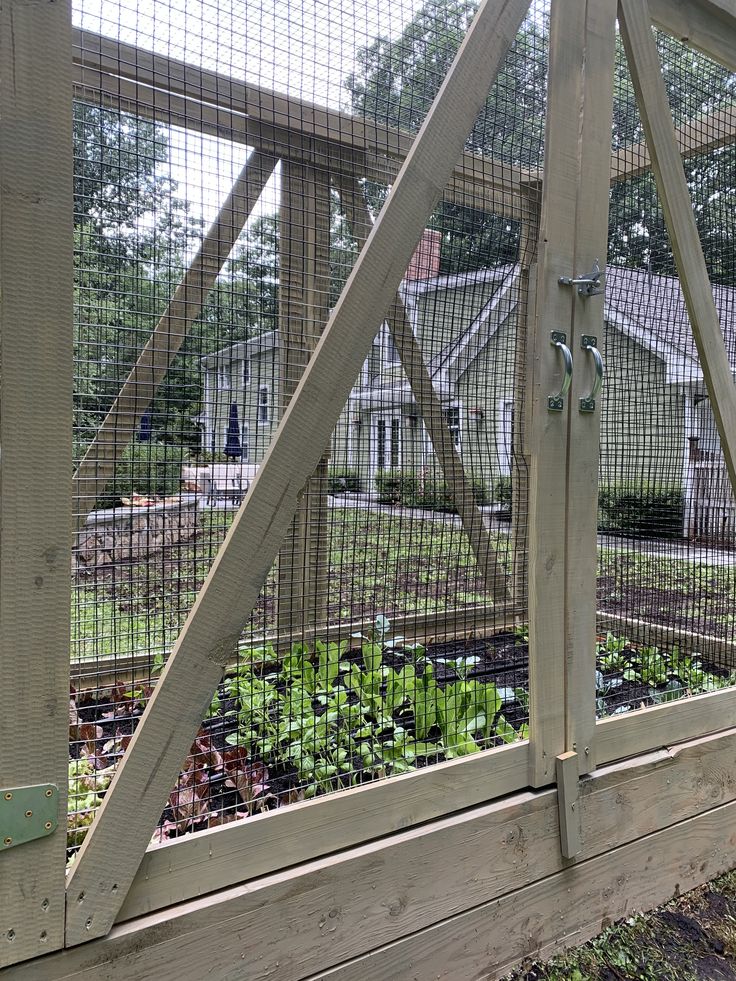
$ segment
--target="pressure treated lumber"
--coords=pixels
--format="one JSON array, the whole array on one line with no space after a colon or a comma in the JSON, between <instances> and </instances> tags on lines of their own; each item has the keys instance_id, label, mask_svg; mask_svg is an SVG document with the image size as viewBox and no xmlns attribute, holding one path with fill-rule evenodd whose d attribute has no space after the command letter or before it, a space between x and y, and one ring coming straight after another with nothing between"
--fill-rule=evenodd
<instances>
[{"instance_id":1,"label":"pressure treated lumber","mask_svg":"<svg viewBox=\"0 0 736 981\"><path fill-rule=\"evenodd\" d=\"M465 472L462 460L452 438L443 406L423 358L420 345L414 333L402 296L397 292L389 311L387 322L403 368L447 485L451 497L454 502L487 592L497 602L505 602L511 599L507 573L493 544L474 496L473 487ZM337 178L336 183L340 192L341 206L358 245L361 250L373 224L361 187L355 183Z\"/></svg>"},{"instance_id":2,"label":"pressure treated lumber","mask_svg":"<svg viewBox=\"0 0 736 981\"><path fill-rule=\"evenodd\" d=\"M192 325L200 315L206 299L246 222L276 166L276 158L256 150L249 157L181 281L86 452L74 476L74 493L77 526L81 527L115 471L115 467L133 436Z\"/></svg>"},{"instance_id":3,"label":"pressure treated lumber","mask_svg":"<svg viewBox=\"0 0 736 981\"><path fill-rule=\"evenodd\" d=\"M565 668L565 619L564 612L566 553L565 513L567 440L569 394L562 411L548 411L548 397L560 390L563 375L561 354L550 342L551 331L565 332L569 345L572 325L572 297L557 284L560 276L570 275L574 266L578 184L580 180L579 111L583 96L582 50L571 41L585 37L584 3L554 0L550 16L550 52L542 206L537 263L532 348L534 352L530 425L529 537L530 784L537 787L555 781L555 758L566 751Z\"/></svg>"},{"instance_id":4,"label":"pressure treated lumber","mask_svg":"<svg viewBox=\"0 0 736 981\"><path fill-rule=\"evenodd\" d=\"M0 789L51 783L58 786L58 831L34 841L7 849L0 840L0 967L60 947L63 943L68 754L68 656L70 623L73 324L73 218L72 195L71 15L68 0L50 3L4 0L0 5L0 354L2 381L0 388L0 760Z\"/></svg>"},{"instance_id":5,"label":"pressure treated lumber","mask_svg":"<svg viewBox=\"0 0 736 981\"><path fill-rule=\"evenodd\" d=\"M295 136L324 142L333 147L341 147L403 162L412 147L414 134L342 112L326 108L215 72L88 31L74 30L74 62L85 71L81 78L87 80L104 75L145 85L168 94L183 96L216 108L220 114L235 112L251 121L250 144L259 147L259 129L270 126L279 146L278 156L286 155ZM505 190L537 178L536 172L478 154L460 151L453 173L464 180L470 175L476 183ZM188 114L195 120L198 114L193 104Z\"/></svg>"},{"instance_id":6,"label":"pressure treated lumber","mask_svg":"<svg viewBox=\"0 0 736 981\"><path fill-rule=\"evenodd\" d=\"M249 981L298 981L325 976L348 981L425 981L427 976L456 980L498 976L508 964L587 937L621 915L665 901L678 887L682 892L735 865L736 783L727 777L736 768L736 732L721 734L599 771L580 781L582 828L588 828L578 860L572 867L559 853L556 790L523 793L230 889L224 890L114 928L109 937L10 971L7 981L95 981L102 976L143 981L171 973L187 981L232 979L247 966ZM359 957L357 964L341 975L336 966ZM441 931L441 943L426 942L431 930ZM400 941L412 958L401 956Z\"/></svg>"},{"instance_id":7,"label":"pressure treated lumber","mask_svg":"<svg viewBox=\"0 0 736 981\"><path fill-rule=\"evenodd\" d=\"M736 390L712 292L689 191L676 141L670 108L652 28L647 0L619 0L620 28L641 118L652 159L652 166L705 382L720 438L721 446L732 487L736 490Z\"/></svg>"},{"instance_id":8,"label":"pressure treated lumber","mask_svg":"<svg viewBox=\"0 0 736 981\"><path fill-rule=\"evenodd\" d=\"M635 642L666 647L676 646L683 652L703 655L707 661L736 666L736 642L715 635L703 634L688 630L672 625L659 624L648 621L606 612L597 612L597 625L599 630L610 630Z\"/></svg>"},{"instance_id":9,"label":"pressure treated lumber","mask_svg":"<svg viewBox=\"0 0 736 981\"><path fill-rule=\"evenodd\" d=\"M528 8L527 0L484 0L477 13L341 295L259 471L235 519L183 629L135 735L83 845L68 882L67 944L79 943L108 932L123 901L200 722L258 596L294 514L300 490L317 465L382 320L489 89Z\"/></svg>"},{"instance_id":10,"label":"pressure treated lumber","mask_svg":"<svg viewBox=\"0 0 736 981\"><path fill-rule=\"evenodd\" d=\"M279 216L279 289L278 358L280 414L285 411L307 366L329 314L330 263L330 188L328 172L283 160L281 168L281 194ZM300 496L295 516L279 551L277 597L278 633L298 636L326 622L330 527L327 494L328 446Z\"/></svg>"},{"instance_id":11,"label":"pressure treated lumber","mask_svg":"<svg viewBox=\"0 0 736 981\"><path fill-rule=\"evenodd\" d=\"M595 337L601 347L604 329L604 295L581 297L575 287L557 286L568 295L573 315L570 342L575 367L569 397L566 505L565 644L566 751L575 751L580 773L588 772L596 765L593 749L596 713L596 667L593 655L596 644L598 481L602 392L598 395L594 412L581 412L580 403L593 389L595 377L593 356L581 346L583 336ZM585 11L585 29L578 42L569 36L568 45L579 43L583 78L579 147L580 162L577 195L574 258L570 272L577 276L588 273L596 261L605 270L608 236L610 153L614 93L613 88L616 35L617 0L579 0Z\"/></svg>"},{"instance_id":12,"label":"pressure treated lumber","mask_svg":"<svg viewBox=\"0 0 736 981\"><path fill-rule=\"evenodd\" d=\"M683 159L706 153L734 143L736 139L736 104L730 103L718 109L687 121L675 128L675 135L678 148ZM637 177L647 172L652 167L647 141L624 146L611 155L611 179L612 183Z\"/></svg>"},{"instance_id":13,"label":"pressure treated lumber","mask_svg":"<svg viewBox=\"0 0 736 981\"><path fill-rule=\"evenodd\" d=\"M526 784L528 743L519 743L456 760L447 761L407 774L302 803L149 848L138 871L116 922L120 922L206 893L319 858L324 855L373 840L448 814L448 809L457 810L522 790Z\"/></svg>"},{"instance_id":14,"label":"pressure treated lumber","mask_svg":"<svg viewBox=\"0 0 736 981\"><path fill-rule=\"evenodd\" d=\"M658 27L719 62L732 71L736 71L736 7L733 0L649 0L649 7L653 21Z\"/></svg>"}]
</instances>

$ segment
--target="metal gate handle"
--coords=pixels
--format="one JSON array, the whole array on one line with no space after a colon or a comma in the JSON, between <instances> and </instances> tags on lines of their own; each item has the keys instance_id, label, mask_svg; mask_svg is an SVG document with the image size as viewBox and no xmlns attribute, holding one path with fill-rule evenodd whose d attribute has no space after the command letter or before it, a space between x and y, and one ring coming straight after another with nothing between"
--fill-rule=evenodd
<instances>
[{"instance_id":1,"label":"metal gate handle","mask_svg":"<svg viewBox=\"0 0 736 981\"><path fill-rule=\"evenodd\" d=\"M579 411L584 412L594 412L596 405L596 398L602 389L604 378L604 366L602 357L597 347L597 337L590 335L583 335L581 339L581 346L582 350L590 352L593 357L595 365L595 379L591 391L587 397L581 397L579 401Z\"/></svg>"},{"instance_id":2,"label":"metal gate handle","mask_svg":"<svg viewBox=\"0 0 736 981\"><path fill-rule=\"evenodd\" d=\"M563 357L565 373L560 391L557 394L548 396L548 409L551 411L561 411L563 408L564 397L567 393L570 387L572 381L573 363L572 353L566 343L566 333L558 331L552 331L550 335L550 343L560 351Z\"/></svg>"}]
</instances>

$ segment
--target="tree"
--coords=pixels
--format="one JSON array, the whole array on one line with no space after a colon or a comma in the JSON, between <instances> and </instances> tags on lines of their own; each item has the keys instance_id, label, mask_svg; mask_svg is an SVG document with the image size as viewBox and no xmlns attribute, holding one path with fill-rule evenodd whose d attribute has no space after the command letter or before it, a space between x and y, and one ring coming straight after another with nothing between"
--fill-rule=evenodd
<instances>
[{"instance_id":1,"label":"tree","mask_svg":"<svg viewBox=\"0 0 736 981\"><path fill-rule=\"evenodd\" d=\"M455 55L477 6L474 0L428 0L397 39L378 38L359 53L357 70L345 81L354 113L415 132L419 127ZM547 23L533 12L526 19L466 143L466 149L521 166L539 166L542 161L547 64ZM713 281L734 283L734 176L736 172L736 149L732 146L686 161L686 173L693 197L697 221ZM612 187L609 256L619 264L648 268L655 272L671 272L674 264L651 174ZM519 227L499 217L443 203L430 222L442 231L442 269L447 272L516 260ZM701 54L659 33L657 40L674 118L678 123L711 110L733 94L733 76ZM644 139L623 49L618 43L612 145L614 149ZM374 209L380 207L386 190L369 186L368 191Z\"/></svg>"}]
</instances>

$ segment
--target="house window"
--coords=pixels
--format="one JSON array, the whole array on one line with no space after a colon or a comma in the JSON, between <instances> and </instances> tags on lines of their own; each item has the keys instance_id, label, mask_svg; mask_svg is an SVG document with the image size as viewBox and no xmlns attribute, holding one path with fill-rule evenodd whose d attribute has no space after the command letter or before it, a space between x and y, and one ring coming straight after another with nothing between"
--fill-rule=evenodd
<instances>
[{"instance_id":1,"label":"house window","mask_svg":"<svg viewBox=\"0 0 736 981\"><path fill-rule=\"evenodd\" d=\"M401 466L401 417L377 417L374 422L375 456L375 463L376 469L380 470L397 468Z\"/></svg>"},{"instance_id":2,"label":"house window","mask_svg":"<svg viewBox=\"0 0 736 981\"><path fill-rule=\"evenodd\" d=\"M514 422L514 405L512 400L502 400L499 405L498 421L497 450L501 473L507 475L511 473L511 469L513 450Z\"/></svg>"},{"instance_id":3,"label":"house window","mask_svg":"<svg viewBox=\"0 0 736 981\"><path fill-rule=\"evenodd\" d=\"M381 350L379 338L375 338L373 342L367 362L366 385L370 386L376 382L380 374L381 362Z\"/></svg>"},{"instance_id":4,"label":"house window","mask_svg":"<svg viewBox=\"0 0 736 981\"><path fill-rule=\"evenodd\" d=\"M392 336L390 332L387 332L385 336L385 354L387 363L392 364L400 363L400 357Z\"/></svg>"},{"instance_id":5,"label":"house window","mask_svg":"<svg viewBox=\"0 0 736 981\"><path fill-rule=\"evenodd\" d=\"M271 411L270 390L268 385L259 385L258 404L258 422L262 424L268 424L271 420Z\"/></svg>"},{"instance_id":6,"label":"house window","mask_svg":"<svg viewBox=\"0 0 736 981\"><path fill-rule=\"evenodd\" d=\"M220 367L217 374L218 380L217 384L220 391L230 391L231 383L229 366L225 367Z\"/></svg>"},{"instance_id":7,"label":"house window","mask_svg":"<svg viewBox=\"0 0 736 981\"><path fill-rule=\"evenodd\" d=\"M448 408L445 412L445 417L452 439L454 445L459 448L461 441L461 414L460 407L456 405Z\"/></svg>"},{"instance_id":8,"label":"house window","mask_svg":"<svg viewBox=\"0 0 736 981\"><path fill-rule=\"evenodd\" d=\"M243 385L246 386L250 383L250 366L249 359L245 358L243 362Z\"/></svg>"},{"instance_id":9,"label":"house window","mask_svg":"<svg viewBox=\"0 0 736 981\"><path fill-rule=\"evenodd\" d=\"M241 431L241 438L242 454L241 458L243 462L249 462L249 430L247 425L243 425Z\"/></svg>"}]
</instances>

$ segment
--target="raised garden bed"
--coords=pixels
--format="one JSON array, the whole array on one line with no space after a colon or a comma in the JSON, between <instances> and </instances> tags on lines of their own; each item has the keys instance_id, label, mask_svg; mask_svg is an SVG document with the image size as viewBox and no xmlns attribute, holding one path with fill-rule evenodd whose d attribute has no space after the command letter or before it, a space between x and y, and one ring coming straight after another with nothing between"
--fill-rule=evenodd
<instances>
[{"instance_id":1,"label":"raised garden bed","mask_svg":"<svg viewBox=\"0 0 736 981\"><path fill-rule=\"evenodd\" d=\"M486 637L420 646L390 636L388 621L379 616L371 636L341 644L296 645L281 658L271 647L253 649L241 660L239 669L222 682L159 823L156 839L170 838L304 799L528 737L528 638L523 628ZM152 688L117 686L104 693L73 693L70 708L70 849L78 847L142 714ZM736 674L709 670L698 657L633 644L610 633L598 639L597 654L597 715L617 714L736 683Z\"/></svg>"}]
</instances>

